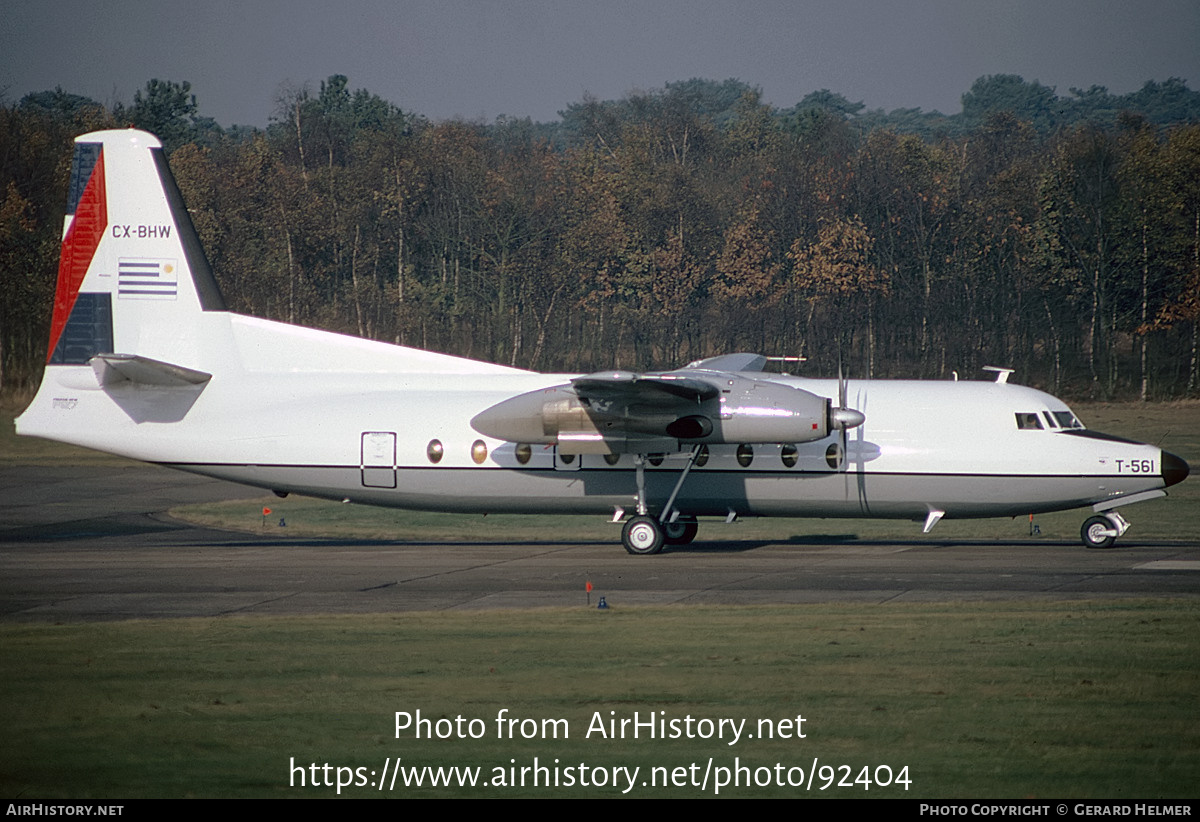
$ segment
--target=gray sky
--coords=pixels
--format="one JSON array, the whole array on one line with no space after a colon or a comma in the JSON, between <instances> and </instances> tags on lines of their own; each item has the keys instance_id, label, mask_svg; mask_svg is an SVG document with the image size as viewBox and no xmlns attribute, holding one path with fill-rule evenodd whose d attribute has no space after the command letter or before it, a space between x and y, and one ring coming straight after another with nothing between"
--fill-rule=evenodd
<instances>
[{"instance_id":1,"label":"gray sky","mask_svg":"<svg viewBox=\"0 0 1200 822\"><path fill-rule=\"evenodd\" d=\"M695 77L721 80L734 77L762 88L766 102L787 108L815 89L827 88L874 109L911 107L955 113L961 110L960 97L978 76L1010 72L1058 89L1105 85L1114 93L1129 93L1151 79L1181 78L1200 90L1200 3L1196 0L893 0L717 2L713 0L618 2L560 0L345 0L337 3L306 0L110 0L0 0L0 91L11 104L27 93L58 87L108 103L126 102L151 78L191 82L202 112L223 124L266 125L281 86L308 84L315 91L329 74L346 74L352 88L365 88L404 109L436 119L455 117L490 120L501 114L547 120L586 93L605 100Z\"/></svg>"}]
</instances>

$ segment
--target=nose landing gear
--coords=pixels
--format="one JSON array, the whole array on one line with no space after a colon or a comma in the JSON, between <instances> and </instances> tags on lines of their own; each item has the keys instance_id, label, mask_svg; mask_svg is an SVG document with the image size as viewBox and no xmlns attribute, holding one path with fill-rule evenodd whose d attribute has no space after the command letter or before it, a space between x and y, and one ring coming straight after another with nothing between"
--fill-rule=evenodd
<instances>
[{"instance_id":1,"label":"nose landing gear","mask_svg":"<svg viewBox=\"0 0 1200 822\"><path fill-rule=\"evenodd\" d=\"M1112 547L1116 539L1123 534L1129 527L1129 523L1118 513L1114 511L1109 511L1102 515L1090 517L1083 524L1081 531L1081 537L1085 547L1093 549L1106 549Z\"/></svg>"}]
</instances>

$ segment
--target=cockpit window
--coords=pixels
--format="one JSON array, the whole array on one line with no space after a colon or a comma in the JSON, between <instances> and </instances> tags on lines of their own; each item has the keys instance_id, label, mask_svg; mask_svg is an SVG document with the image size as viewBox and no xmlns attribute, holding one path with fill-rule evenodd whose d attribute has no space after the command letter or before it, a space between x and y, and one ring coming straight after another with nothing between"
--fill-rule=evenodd
<instances>
[{"instance_id":1,"label":"cockpit window","mask_svg":"<svg viewBox=\"0 0 1200 822\"><path fill-rule=\"evenodd\" d=\"M1047 423L1047 428L1057 428L1059 427L1052 414L1048 411L1044 411L1043 415Z\"/></svg>"},{"instance_id":2,"label":"cockpit window","mask_svg":"<svg viewBox=\"0 0 1200 822\"><path fill-rule=\"evenodd\" d=\"M1018 412L1015 414L1018 429L1023 430L1041 430L1043 427L1040 418L1036 412Z\"/></svg>"},{"instance_id":3,"label":"cockpit window","mask_svg":"<svg viewBox=\"0 0 1200 822\"><path fill-rule=\"evenodd\" d=\"M1080 429L1084 427L1070 411L1057 411L1053 413L1060 426L1065 429Z\"/></svg>"}]
</instances>

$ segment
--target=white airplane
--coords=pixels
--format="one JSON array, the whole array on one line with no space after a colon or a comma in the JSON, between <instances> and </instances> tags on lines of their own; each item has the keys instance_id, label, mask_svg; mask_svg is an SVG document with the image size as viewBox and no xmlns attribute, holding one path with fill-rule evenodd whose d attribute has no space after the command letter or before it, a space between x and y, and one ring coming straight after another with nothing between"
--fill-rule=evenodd
<instances>
[{"instance_id":1,"label":"white airplane","mask_svg":"<svg viewBox=\"0 0 1200 822\"><path fill-rule=\"evenodd\" d=\"M16 422L17 431L272 490L375 505L456 512L603 513L624 524L623 545L632 554L652 554L695 537L698 517L798 516L903 518L923 522L926 533L941 519L1009 516L1090 507L1081 536L1089 547L1107 547L1129 527L1118 508L1158 497L1189 474L1188 463L1164 450L1087 430L1060 399L1008 382L1004 368L993 381L816 380L762 372L767 358L745 353L716 357L663 373L541 374L234 314L226 309L157 139L142 131L113 129L77 138L46 370L36 398Z\"/></svg>"}]
</instances>

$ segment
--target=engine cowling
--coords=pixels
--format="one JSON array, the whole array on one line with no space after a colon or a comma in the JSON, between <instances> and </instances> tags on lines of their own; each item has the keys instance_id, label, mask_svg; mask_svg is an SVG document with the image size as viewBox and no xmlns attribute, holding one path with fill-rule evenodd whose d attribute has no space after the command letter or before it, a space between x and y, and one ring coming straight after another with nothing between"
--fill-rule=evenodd
<instances>
[{"instance_id":1,"label":"engine cowling","mask_svg":"<svg viewBox=\"0 0 1200 822\"><path fill-rule=\"evenodd\" d=\"M669 402L645 402L645 397L631 393L626 401L608 396L601 400L579 396L573 386L563 385L531 392L503 401L476 416L471 423L479 433L513 442L559 445L564 451L608 453L650 449L659 451L672 441L684 443L727 444L788 442L795 443L824 439L834 426L830 400L787 385L732 375L722 375L711 380L714 390L709 398L698 404L672 397Z\"/></svg>"},{"instance_id":2,"label":"engine cowling","mask_svg":"<svg viewBox=\"0 0 1200 822\"><path fill-rule=\"evenodd\" d=\"M752 443L807 442L825 438L830 432L831 400L800 389L761 380L730 379L718 399L710 401L718 407L712 433L702 441L710 443Z\"/></svg>"}]
</instances>

